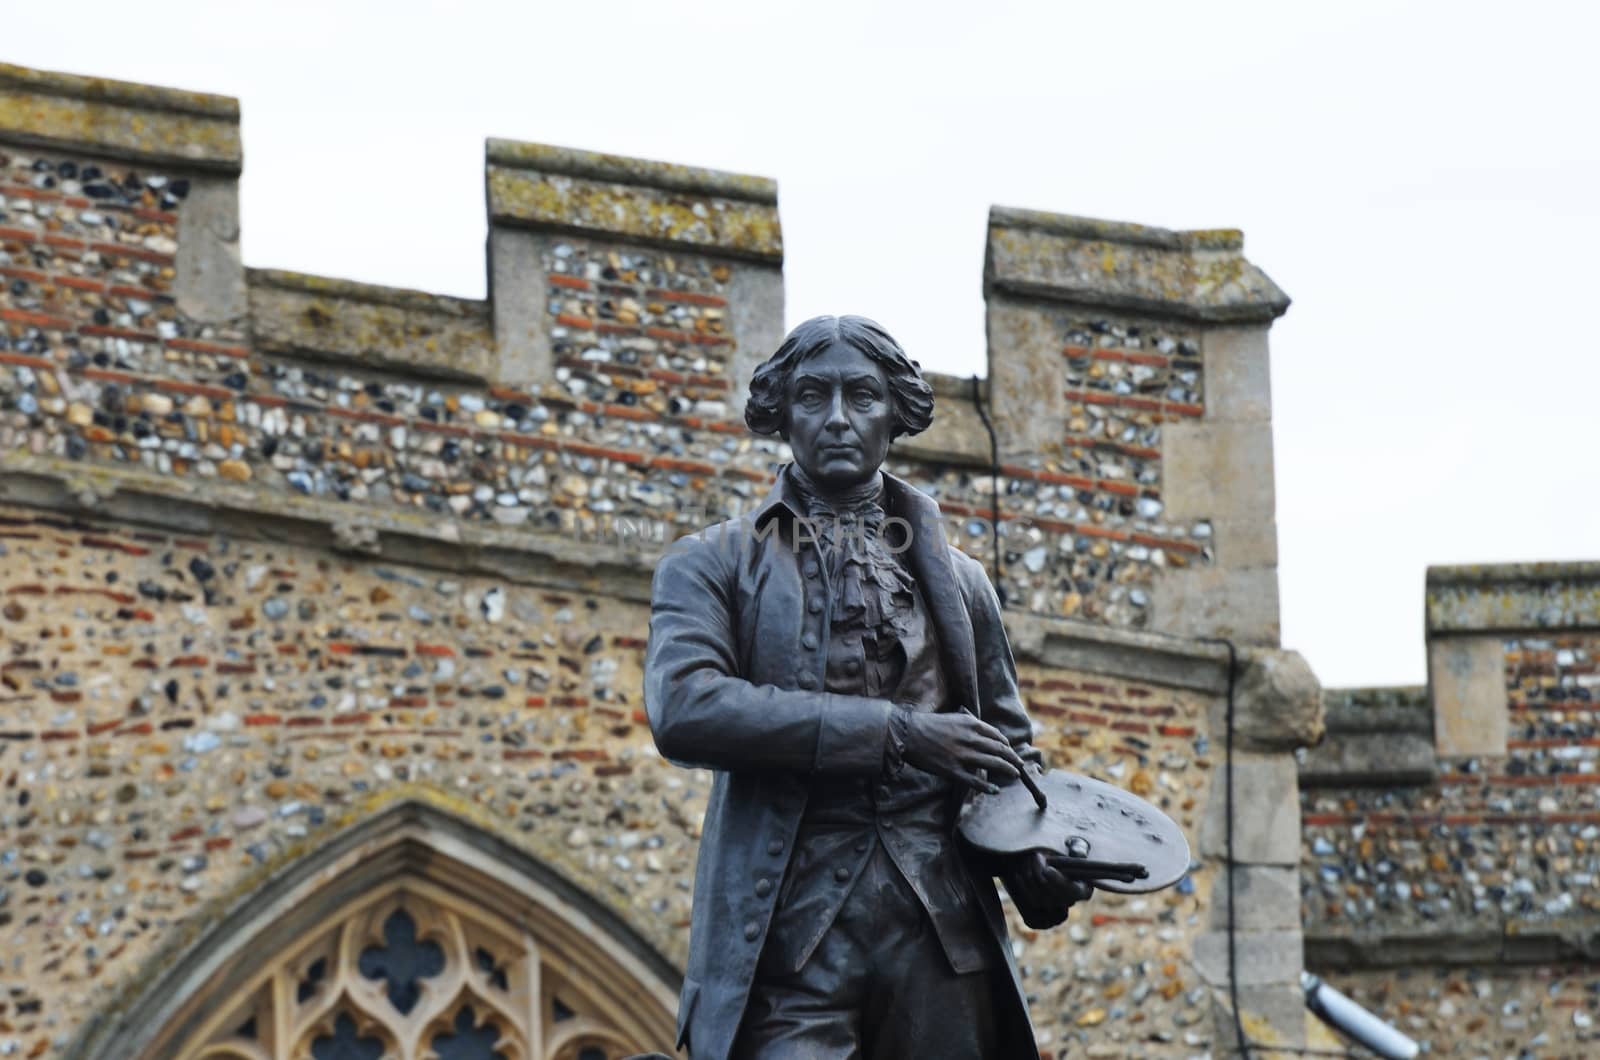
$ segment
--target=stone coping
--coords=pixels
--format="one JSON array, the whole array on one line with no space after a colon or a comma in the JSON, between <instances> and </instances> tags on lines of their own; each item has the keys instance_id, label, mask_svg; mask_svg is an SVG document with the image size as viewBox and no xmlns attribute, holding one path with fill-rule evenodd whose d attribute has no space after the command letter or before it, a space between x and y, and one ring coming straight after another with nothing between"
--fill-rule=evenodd
<instances>
[{"instance_id":1,"label":"stone coping","mask_svg":"<svg viewBox=\"0 0 1600 1060\"><path fill-rule=\"evenodd\" d=\"M448 314L465 318L488 320L490 309L487 301L435 294L418 290L385 286L283 270L247 268L248 283L253 287L267 287L347 301L394 306L400 308Z\"/></svg>"},{"instance_id":2,"label":"stone coping","mask_svg":"<svg viewBox=\"0 0 1600 1060\"><path fill-rule=\"evenodd\" d=\"M1176 230L1125 222L1120 222L1013 207L995 205L990 208L989 226L1030 229L1082 239L1171 250L1192 250L1241 251L1244 243L1243 231L1235 229Z\"/></svg>"},{"instance_id":3,"label":"stone coping","mask_svg":"<svg viewBox=\"0 0 1600 1060\"><path fill-rule=\"evenodd\" d=\"M517 169L527 169L588 179L739 200L773 206L777 205L777 182L770 178L543 144L491 138L486 141L486 156L488 164Z\"/></svg>"},{"instance_id":4,"label":"stone coping","mask_svg":"<svg viewBox=\"0 0 1600 1060\"><path fill-rule=\"evenodd\" d=\"M85 151L98 156L141 163L237 175L242 169L239 102L233 98L156 86L0 65L0 143L16 143L53 149Z\"/></svg>"},{"instance_id":5,"label":"stone coping","mask_svg":"<svg viewBox=\"0 0 1600 1060\"><path fill-rule=\"evenodd\" d=\"M407 379L447 381L483 385L494 375L496 346L489 306L484 302L286 272L247 270L252 344L258 353L320 362L345 363L366 370L398 374Z\"/></svg>"},{"instance_id":6,"label":"stone coping","mask_svg":"<svg viewBox=\"0 0 1600 1060\"><path fill-rule=\"evenodd\" d=\"M1209 323L1269 323L1288 309L1289 298L1268 276L1242 256L1243 235L1234 229L1174 231L1151 227L995 206L990 213L985 271L986 296L997 293L1152 314Z\"/></svg>"},{"instance_id":7,"label":"stone coping","mask_svg":"<svg viewBox=\"0 0 1600 1060\"><path fill-rule=\"evenodd\" d=\"M930 371L922 374L933 389L936 397L949 401L963 401L970 404L973 398L972 387L972 377ZM987 376L979 377L978 393L980 400L987 402L989 398L989 380Z\"/></svg>"},{"instance_id":8,"label":"stone coping","mask_svg":"<svg viewBox=\"0 0 1600 1060\"><path fill-rule=\"evenodd\" d=\"M1550 561L1518 563L1442 566L1430 566L1426 573L1426 584L1429 588L1453 586L1481 586L1520 582L1587 581L1600 582L1600 561Z\"/></svg>"},{"instance_id":9,"label":"stone coping","mask_svg":"<svg viewBox=\"0 0 1600 1060\"><path fill-rule=\"evenodd\" d=\"M1600 628L1600 562L1580 561L1429 567L1426 578L1426 630L1430 637L1442 636Z\"/></svg>"},{"instance_id":10,"label":"stone coping","mask_svg":"<svg viewBox=\"0 0 1600 1060\"><path fill-rule=\"evenodd\" d=\"M771 180L543 145L490 140L487 148L486 191L491 225L521 227L610 239L679 251L686 250L780 266L783 252L775 184Z\"/></svg>"},{"instance_id":11,"label":"stone coping","mask_svg":"<svg viewBox=\"0 0 1600 1060\"><path fill-rule=\"evenodd\" d=\"M1224 644L1157 633L1124 630L1021 612L1006 611L1003 616L1015 656L1063 669L1080 670L1221 695L1227 691L1229 655ZM1245 650L1238 656L1242 668L1247 662Z\"/></svg>"},{"instance_id":12,"label":"stone coping","mask_svg":"<svg viewBox=\"0 0 1600 1060\"><path fill-rule=\"evenodd\" d=\"M0 63L0 88L24 90L35 94L57 96L195 116L239 120L240 106L237 98L139 83L41 70Z\"/></svg>"},{"instance_id":13,"label":"stone coping","mask_svg":"<svg viewBox=\"0 0 1600 1060\"><path fill-rule=\"evenodd\" d=\"M1323 699L1327 728L1332 733L1373 732L1417 732L1431 734L1433 721L1432 708L1428 686L1396 686L1390 687L1342 688L1324 690Z\"/></svg>"},{"instance_id":14,"label":"stone coping","mask_svg":"<svg viewBox=\"0 0 1600 1060\"><path fill-rule=\"evenodd\" d=\"M1491 921L1448 921L1430 925L1392 925L1375 918L1369 930L1345 933L1321 932L1305 934L1305 966L1313 972L1441 966L1459 967L1489 964L1540 965L1600 961L1600 917L1586 916L1551 920L1498 919Z\"/></svg>"}]
</instances>

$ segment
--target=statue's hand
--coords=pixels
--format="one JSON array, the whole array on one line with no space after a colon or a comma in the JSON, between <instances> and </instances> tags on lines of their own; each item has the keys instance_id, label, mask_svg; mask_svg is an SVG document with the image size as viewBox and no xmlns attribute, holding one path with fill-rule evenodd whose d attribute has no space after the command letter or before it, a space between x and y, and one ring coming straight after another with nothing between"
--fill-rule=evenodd
<instances>
[{"instance_id":1,"label":"statue's hand","mask_svg":"<svg viewBox=\"0 0 1600 1060\"><path fill-rule=\"evenodd\" d=\"M1035 851L1015 856L1002 878L1027 927L1037 930L1053 928L1065 921L1072 906L1093 896L1094 888L1091 883L1070 877L1055 868L1055 862L1066 860L1064 856Z\"/></svg>"},{"instance_id":2,"label":"statue's hand","mask_svg":"<svg viewBox=\"0 0 1600 1060\"><path fill-rule=\"evenodd\" d=\"M1025 764L1000 731L963 710L937 713L906 711L904 717L902 760L918 768L961 784L993 793L999 790L990 778L1016 779Z\"/></svg>"}]
</instances>

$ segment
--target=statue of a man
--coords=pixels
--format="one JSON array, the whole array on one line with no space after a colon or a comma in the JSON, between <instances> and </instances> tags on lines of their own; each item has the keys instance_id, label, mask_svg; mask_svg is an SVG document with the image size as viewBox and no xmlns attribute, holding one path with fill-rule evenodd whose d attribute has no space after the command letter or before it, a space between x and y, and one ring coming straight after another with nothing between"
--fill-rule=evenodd
<instances>
[{"instance_id":1,"label":"statue of a man","mask_svg":"<svg viewBox=\"0 0 1600 1060\"><path fill-rule=\"evenodd\" d=\"M914 487L880 470L894 437L922 432L932 421L933 390L891 335L866 318L824 316L801 323L751 379L746 421L754 432L784 437L795 455L757 511L682 539L663 557L654 579L644 695L657 747L671 761L717 771L705 819L695 884L689 963L680 1003L678 1044L696 1060L739 1058L1032 1058L1037 1053L993 878L999 875L1030 926L1053 927L1093 889L1058 873L1044 854L1019 855L996 864L963 847L955 832L956 812L969 789L995 790L1038 762L997 600L981 565L945 542L938 505Z\"/></svg>"}]
</instances>

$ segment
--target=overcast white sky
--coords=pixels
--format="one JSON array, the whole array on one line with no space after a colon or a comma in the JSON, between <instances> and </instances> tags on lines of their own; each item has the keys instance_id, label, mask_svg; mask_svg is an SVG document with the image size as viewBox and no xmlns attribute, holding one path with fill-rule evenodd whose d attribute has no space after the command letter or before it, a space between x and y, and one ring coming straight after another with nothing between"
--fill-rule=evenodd
<instances>
[{"instance_id":1,"label":"overcast white sky","mask_svg":"<svg viewBox=\"0 0 1600 1060\"><path fill-rule=\"evenodd\" d=\"M1326 685L1423 682L1423 574L1427 564L1600 557L1600 355L1594 297L1600 229L1600 17L1589 3L1039 3L705 2L235 2L167 0L156 6L77 0L70 4L10 4L3 16L0 61L235 95L243 101L243 237L246 262L482 298L485 289L482 154L485 136L555 143L778 177L790 323L820 312L862 312L882 320L927 368L965 374L985 371L981 271L986 212L995 203L1174 227L1242 227L1248 252L1296 301L1272 333L1284 644L1304 652Z\"/></svg>"}]
</instances>

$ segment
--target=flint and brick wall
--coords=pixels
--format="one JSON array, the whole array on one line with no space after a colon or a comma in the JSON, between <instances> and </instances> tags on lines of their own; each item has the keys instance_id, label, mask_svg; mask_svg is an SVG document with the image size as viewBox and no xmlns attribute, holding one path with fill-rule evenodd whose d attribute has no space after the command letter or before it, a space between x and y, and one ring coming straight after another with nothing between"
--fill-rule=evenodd
<instances>
[{"instance_id":1,"label":"flint and brick wall","mask_svg":"<svg viewBox=\"0 0 1600 1060\"><path fill-rule=\"evenodd\" d=\"M671 961L685 955L690 877L708 776L669 768L655 756L637 698L651 567L666 540L757 504L788 448L743 428L744 382L782 338L782 242L772 181L499 140L487 147L490 295L484 302L243 267L237 255L237 104L216 98L0 67L0 601L6 630L0 694L0 1055L64 1055L91 1014L136 995L173 957L164 947L386 800L417 797L463 807L611 907ZM936 427L897 446L889 466L941 502L952 542L989 563L998 489L1007 616L1039 742L1053 762L1123 784L1169 811L1189 833L1195 868L1180 887L1142 899L1101 895L1062 930L1038 935L1013 925L1042 1047L1052 1056L1189 1055L1214 1045L1226 984L1224 924L1211 897L1223 858L1219 746L1227 651L1170 634L1218 633L1247 642L1239 714L1254 729L1235 762L1242 812L1243 998L1253 1032L1279 1043L1303 1041L1292 861L1299 846L1290 748L1311 738L1304 665L1277 651L1269 454L1228 447L1269 427L1264 330L1287 302L1240 254L1238 235L1180 233L997 210L990 249L990 376L979 392L996 417L999 475L967 381L936 377ZM1243 454L1242 492L1209 489L1220 467ZM1087 252L1100 264L1087 287L1059 262Z\"/></svg>"},{"instance_id":2,"label":"flint and brick wall","mask_svg":"<svg viewBox=\"0 0 1600 1060\"><path fill-rule=\"evenodd\" d=\"M423 788L478 807L512 839L613 907L671 960L685 958L695 848L710 775L671 768L655 754L638 694L649 609L602 594L572 594L222 535L184 536L10 508L0 510L6 654L0 665L0 829L1 1044L55 1054L108 996L137 987L166 937L384 800ZM1041 934L1012 925L1043 1045L1058 1056L1095 1046L1095 1055L1186 1055L1210 1037L1210 990L1191 953L1205 930L1214 872L1200 867L1177 888L1150 897L1099 896L1062 930ZM1053 762L1117 782L1164 807L1193 836L1196 857L1218 755L1208 720L1213 694L1024 661L1021 678L1039 729L1038 742Z\"/></svg>"},{"instance_id":3,"label":"flint and brick wall","mask_svg":"<svg viewBox=\"0 0 1600 1060\"><path fill-rule=\"evenodd\" d=\"M1594 565L1547 565L1435 569L1429 573L1428 612L1430 688L1329 694L1329 746L1313 751L1301 773L1305 845L1302 890L1308 961L1386 1012L1400 1011L1399 1025L1445 1055L1511 1054L1577 1056L1595 1049L1594 1021L1600 1017L1600 968L1593 964L1600 924L1600 742L1596 738L1596 707L1600 702L1600 620Z\"/></svg>"}]
</instances>

